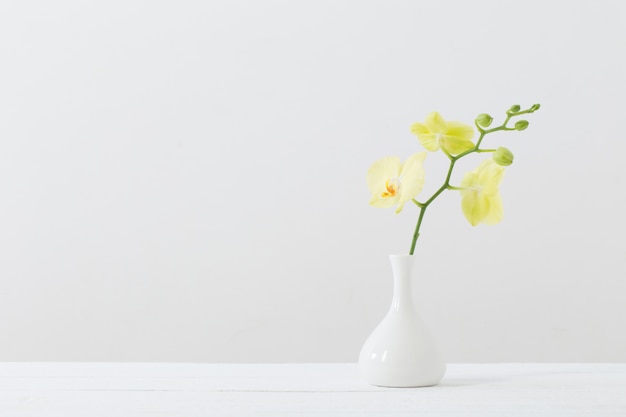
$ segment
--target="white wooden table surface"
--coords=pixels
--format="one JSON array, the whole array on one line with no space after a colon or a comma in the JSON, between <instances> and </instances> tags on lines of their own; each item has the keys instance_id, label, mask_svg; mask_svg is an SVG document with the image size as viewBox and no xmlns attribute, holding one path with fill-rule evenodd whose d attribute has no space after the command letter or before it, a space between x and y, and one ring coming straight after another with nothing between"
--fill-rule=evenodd
<instances>
[{"instance_id":1,"label":"white wooden table surface","mask_svg":"<svg viewBox=\"0 0 626 417\"><path fill-rule=\"evenodd\" d=\"M0 363L0 417L42 416L95 417L174 416L181 417L212 416L448 416L512 417L519 416L626 416L626 364L451 364L441 386L412 389L394 389L369 386L360 379L356 364L212 364L156 363Z\"/></svg>"}]
</instances>

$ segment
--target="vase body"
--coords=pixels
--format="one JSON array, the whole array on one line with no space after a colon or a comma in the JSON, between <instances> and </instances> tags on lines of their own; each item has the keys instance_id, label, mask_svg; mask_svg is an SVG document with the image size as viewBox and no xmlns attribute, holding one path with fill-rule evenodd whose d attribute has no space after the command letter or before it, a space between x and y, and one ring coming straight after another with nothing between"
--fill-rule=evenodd
<instances>
[{"instance_id":1,"label":"vase body","mask_svg":"<svg viewBox=\"0 0 626 417\"><path fill-rule=\"evenodd\" d=\"M382 321L365 342L359 355L359 369L364 378L372 385L390 387L419 387L436 385L444 376L446 367L435 341L426 327L419 317L413 303L412 291L415 269L415 257L410 255L390 255L394 280L394 289L391 307Z\"/></svg>"}]
</instances>

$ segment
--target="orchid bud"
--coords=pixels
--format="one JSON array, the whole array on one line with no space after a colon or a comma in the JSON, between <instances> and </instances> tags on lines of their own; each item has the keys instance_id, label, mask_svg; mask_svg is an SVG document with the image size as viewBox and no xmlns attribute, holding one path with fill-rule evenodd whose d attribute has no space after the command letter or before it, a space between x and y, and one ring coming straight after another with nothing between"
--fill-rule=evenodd
<instances>
[{"instance_id":1,"label":"orchid bud","mask_svg":"<svg viewBox=\"0 0 626 417\"><path fill-rule=\"evenodd\" d=\"M524 120L520 120L515 123L515 129L519 131L525 130L528 127L529 123L528 121Z\"/></svg>"},{"instance_id":2,"label":"orchid bud","mask_svg":"<svg viewBox=\"0 0 626 417\"><path fill-rule=\"evenodd\" d=\"M519 112L521 108L520 105L514 105L510 107L508 111L510 113L515 113Z\"/></svg>"},{"instance_id":3,"label":"orchid bud","mask_svg":"<svg viewBox=\"0 0 626 417\"><path fill-rule=\"evenodd\" d=\"M475 120L475 121L478 125L482 127L486 127L490 126L493 120L493 118L488 114L484 113L479 115L478 115Z\"/></svg>"},{"instance_id":4,"label":"orchid bud","mask_svg":"<svg viewBox=\"0 0 626 417\"><path fill-rule=\"evenodd\" d=\"M510 166L513 162L514 156L512 152L508 149L504 147L499 147L493 154L493 159L498 165L503 166Z\"/></svg>"}]
</instances>

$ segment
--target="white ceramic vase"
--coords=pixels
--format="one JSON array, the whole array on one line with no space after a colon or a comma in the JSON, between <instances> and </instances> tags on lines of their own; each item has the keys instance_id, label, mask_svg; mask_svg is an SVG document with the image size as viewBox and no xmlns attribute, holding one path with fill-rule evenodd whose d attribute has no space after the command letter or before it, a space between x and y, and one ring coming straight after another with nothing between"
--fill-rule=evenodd
<instances>
[{"instance_id":1,"label":"white ceramic vase","mask_svg":"<svg viewBox=\"0 0 626 417\"><path fill-rule=\"evenodd\" d=\"M372 385L388 387L419 387L437 385L445 374L446 366L430 333L419 317L414 306L411 287L416 267L415 257L410 255L390 255L394 280L394 290L391 306L386 316L365 342L361 350L359 360L359 368L364 378Z\"/></svg>"}]
</instances>

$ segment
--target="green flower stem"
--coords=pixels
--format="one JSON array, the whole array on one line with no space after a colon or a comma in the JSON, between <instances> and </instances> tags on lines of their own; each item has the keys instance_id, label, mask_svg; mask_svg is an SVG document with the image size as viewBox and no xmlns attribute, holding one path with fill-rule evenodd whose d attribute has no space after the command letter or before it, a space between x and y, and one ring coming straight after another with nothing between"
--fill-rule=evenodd
<instances>
[{"instance_id":1,"label":"green flower stem","mask_svg":"<svg viewBox=\"0 0 626 417\"><path fill-rule=\"evenodd\" d=\"M500 126L498 127L486 130L484 130L481 132L488 133L492 133L498 131L508 131L517 130L514 128L504 126Z\"/></svg>"},{"instance_id":2,"label":"green flower stem","mask_svg":"<svg viewBox=\"0 0 626 417\"><path fill-rule=\"evenodd\" d=\"M417 224L413 237L410 251L410 255L413 255L418 237L419 237L419 231L426 208L427 207L423 205L420 209L420 212Z\"/></svg>"},{"instance_id":3,"label":"green flower stem","mask_svg":"<svg viewBox=\"0 0 626 417\"><path fill-rule=\"evenodd\" d=\"M420 212L417 224L414 232L410 250L409 255L413 255L415 248L417 240L419 237L419 232L424 215L427 208L442 192L446 190L449 185L449 181L455 164L459 157L450 157L450 164L446 178L444 183L420 208Z\"/></svg>"},{"instance_id":4,"label":"green flower stem","mask_svg":"<svg viewBox=\"0 0 626 417\"><path fill-rule=\"evenodd\" d=\"M462 188L451 186L449 183L456 161L472 153L491 152L496 151L491 149L480 149L481 143L486 135L494 132L516 130L507 126L512 117L518 116L523 114L532 113L539 109L538 105L533 105L530 109L513 112L507 111L507 117L501 125L490 129L484 129L476 123L476 126L480 133L479 137L474 147L455 156L451 155L447 152L444 152L450 160L450 164L448 170L445 180L442 186L436 190L432 196L422 204L413 198L413 202L420 208L420 212L414 233L409 254L413 256L417 240L421 234L419 233L423 218L427 208L438 196L446 190L459 190Z\"/></svg>"},{"instance_id":5,"label":"green flower stem","mask_svg":"<svg viewBox=\"0 0 626 417\"><path fill-rule=\"evenodd\" d=\"M447 189L450 190L455 190L460 191L464 189L460 187L456 187L454 186L448 185Z\"/></svg>"}]
</instances>

